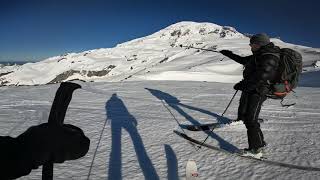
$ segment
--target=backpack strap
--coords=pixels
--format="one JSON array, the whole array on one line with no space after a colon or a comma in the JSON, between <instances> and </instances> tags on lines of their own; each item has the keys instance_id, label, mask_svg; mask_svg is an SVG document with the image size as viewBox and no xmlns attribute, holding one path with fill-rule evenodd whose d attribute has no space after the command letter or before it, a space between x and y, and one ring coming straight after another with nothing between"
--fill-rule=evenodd
<instances>
[{"instance_id":1,"label":"backpack strap","mask_svg":"<svg viewBox=\"0 0 320 180\"><path fill-rule=\"evenodd\" d=\"M275 56L280 59L280 53L278 53L266 52L267 53L262 53L262 57L264 55L271 55Z\"/></svg>"}]
</instances>

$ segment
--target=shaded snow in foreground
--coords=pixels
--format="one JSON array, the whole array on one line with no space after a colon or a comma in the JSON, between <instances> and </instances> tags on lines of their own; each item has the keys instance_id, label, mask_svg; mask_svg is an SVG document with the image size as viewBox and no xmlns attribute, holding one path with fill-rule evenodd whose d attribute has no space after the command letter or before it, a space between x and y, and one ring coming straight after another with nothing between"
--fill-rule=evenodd
<instances>
[{"instance_id":1,"label":"shaded snow in foreground","mask_svg":"<svg viewBox=\"0 0 320 180\"><path fill-rule=\"evenodd\" d=\"M84 90L76 90L65 119L65 123L70 123L82 128L91 140L90 150L84 158L77 160L55 165L54 174L54 179L87 179L92 161L93 165L91 170L90 179L159 179L185 179L185 165L188 159L195 159L199 169L200 179L316 179L320 176L320 172L310 172L273 166L228 155L204 148L197 152L184 140L174 134L172 130L177 128L177 123L168 110L169 109L180 123L189 124L212 122L216 121L233 95L232 84L193 82L144 81L143 82L103 83L89 83L83 84ZM266 120L261 126L268 144L267 155L269 159L300 165L320 167L320 144L319 139L320 117L319 88L301 87L297 89L296 97L290 96L287 101L298 103L292 108L281 108L278 101L267 100L262 110L261 117ZM54 95L58 85L48 85L35 87L0 87L0 132L2 136L16 136L31 126L46 122ZM220 129L211 134L208 143L216 145L228 150L236 148L243 148L247 146L246 130L243 124L237 124ZM236 119L236 114L239 94L225 116ZM20 179L41 179L41 168L28 175ZM187 132L189 136L202 140L207 135L201 132ZM96 152L94 162L93 157Z\"/></svg>"}]
</instances>

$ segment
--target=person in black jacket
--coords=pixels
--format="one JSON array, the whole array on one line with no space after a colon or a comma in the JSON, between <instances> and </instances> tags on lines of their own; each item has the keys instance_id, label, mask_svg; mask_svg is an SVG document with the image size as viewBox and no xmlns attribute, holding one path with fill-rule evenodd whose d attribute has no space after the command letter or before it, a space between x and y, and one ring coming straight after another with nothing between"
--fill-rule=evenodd
<instances>
[{"instance_id":1,"label":"person in black jacket","mask_svg":"<svg viewBox=\"0 0 320 180\"><path fill-rule=\"evenodd\" d=\"M241 90L242 92L238 109L238 119L243 121L247 129L248 141L249 147L243 150L246 152L255 154L260 153L263 148L266 144L258 121L258 117L263 103L267 98L266 96L269 92L270 86L279 76L278 70L279 62L280 48L274 45L266 34L262 33L263 34L257 34L251 37L250 42L251 50L253 54L249 56L243 57L237 55L228 50L219 51L224 55L243 65L244 65L243 80L234 85L234 90Z\"/></svg>"}]
</instances>

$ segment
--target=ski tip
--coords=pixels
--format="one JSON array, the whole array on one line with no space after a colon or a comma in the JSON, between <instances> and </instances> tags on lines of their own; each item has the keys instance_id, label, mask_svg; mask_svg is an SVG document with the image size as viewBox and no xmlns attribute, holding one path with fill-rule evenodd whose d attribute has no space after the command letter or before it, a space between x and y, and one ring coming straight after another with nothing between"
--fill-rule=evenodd
<instances>
[{"instance_id":1,"label":"ski tip","mask_svg":"<svg viewBox=\"0 0 320 180\"><path fill-rule=\"evenodd\" d=\"M180 128L189 130L190 131L198 131L202 129L191 125L186 125L182 124L178 126L180 126Z\"/></svg>"},{"instance_id":2,"label":"ski tip","mask_svg":"<svg viewBox=\"0 0 320 180\"><path fill-rule=\"evenodd\" d=\"M182 132L179 132L181 131L174 129L176 130L173 130L174 133L181 136L186 136L186 134Z\"/></svg>"},{"instance_id":3,"label":"ski tip","mask_svg":"<svg viewBox=\"0 0 320 180\"><path fill-rule=\"evenodd\" d=\"M180 135L183 134L179 131L175 129L172 131L176 134Z\"/></svg>"},{"instance_id":4,"label":"ski tip","mask_svg":"<svg viewBox=\"0 0 320 180\"><path fill-rule=\"evenodd\" d=\"M195 160L191 159L190 158L187 162L186 167L186 180L193 180L198 179L199 175L197 165Z\"/></svg>"}]
</instances>

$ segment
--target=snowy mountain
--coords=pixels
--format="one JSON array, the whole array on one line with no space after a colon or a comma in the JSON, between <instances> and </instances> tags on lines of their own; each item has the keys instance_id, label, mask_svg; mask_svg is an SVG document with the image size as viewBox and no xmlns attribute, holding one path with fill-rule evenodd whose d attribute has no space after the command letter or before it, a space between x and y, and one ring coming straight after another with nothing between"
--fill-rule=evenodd
<instances>
[{"instance_id":1,"label":"snowy mountain","mask_svg":"<svg viewBox=\"0 0 320 180\"><path fill-rule=\"evenodd\" d=\"M250 49L248 45L249 39L246 35L239 33L235 28L227 26L221 26L210 23L180 22L159 31L151 35L120 44L113 48L96 49L78 53L70 53L58 56L52 57L36 63L30 63L17 67L10 67L0 68L0 81L1 85L36 85L41 84L56 83L73 79L78 79L86 81L102 81L115 82L129 80L180 80L203 81L222 82L235 82L241 79L242 66L225 57L219 53L205 51L185 48L182 48L178 45L191 46L215 50L229 49L241 55L246 55L250 54ZM286 43L278 39L271 39L274 43L282 47L289 47L297 50L302 53L305 66L317 66L319 63L320 50L312 48ZM314 70L314 68L310 68L305 71Z\"/></svg>"}]
</instances>

